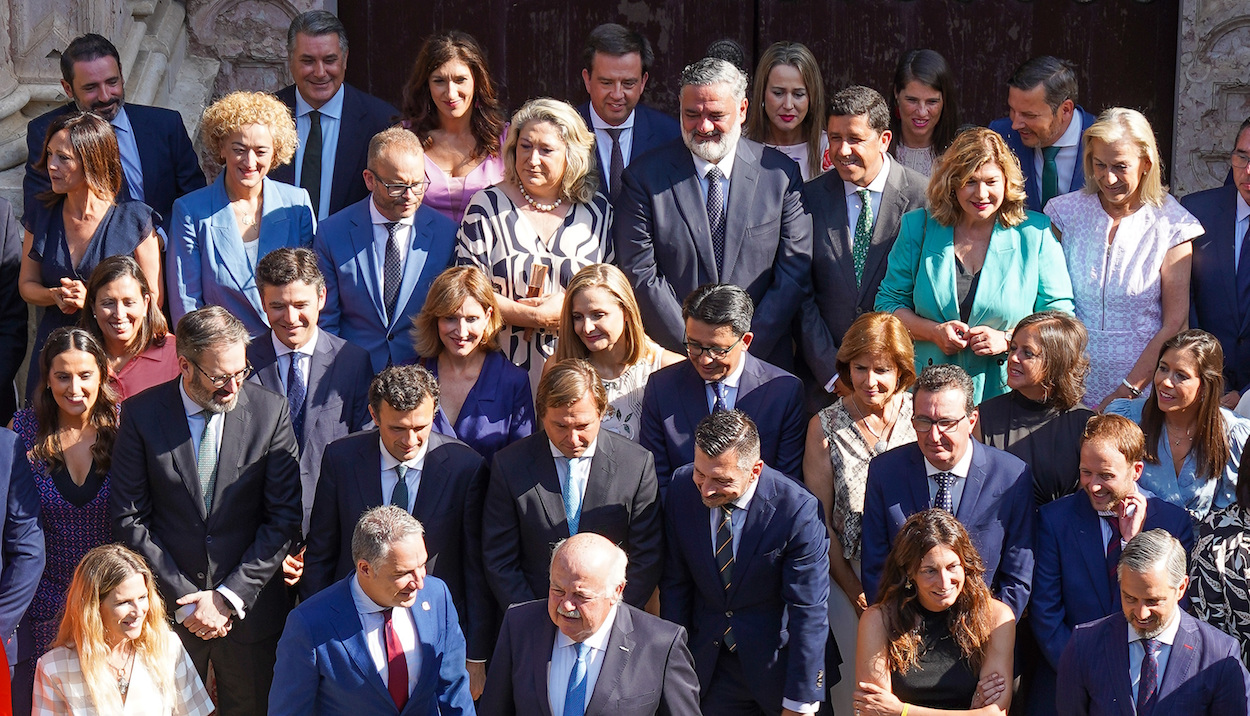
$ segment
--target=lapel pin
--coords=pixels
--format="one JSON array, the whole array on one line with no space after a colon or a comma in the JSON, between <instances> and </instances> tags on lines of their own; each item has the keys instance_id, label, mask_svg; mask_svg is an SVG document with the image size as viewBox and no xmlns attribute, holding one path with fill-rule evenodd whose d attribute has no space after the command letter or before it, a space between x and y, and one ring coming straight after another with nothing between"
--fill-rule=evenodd
<instances>
[{"instance_id":1,"label":"lapel pin","mask_svg":"<svg viewBox=\"0 0 1250 716\"><path fill-rule=\"evenodd\" d=\"M618 645L619 649L625 652L629 652L630 650L626 647L622 645Z\"/></svg>"},{"instance_id":2,"label":"lapel pin","mask_svg":"<svg viewBox=\"0 0 1250 716\"><path fill-rule=\"evenodd\" d=\"M425 611L430 611L431 609L430 603L427 601L423 601L422 604L422 609Z\"/></svg>"}]
</instances>

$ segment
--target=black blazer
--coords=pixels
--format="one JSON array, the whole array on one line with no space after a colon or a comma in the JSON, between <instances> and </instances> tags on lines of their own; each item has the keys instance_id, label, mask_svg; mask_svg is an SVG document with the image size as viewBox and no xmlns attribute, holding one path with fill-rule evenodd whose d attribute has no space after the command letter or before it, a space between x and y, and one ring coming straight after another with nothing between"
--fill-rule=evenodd
<instances>
[{"instance_id":1,"label":"black blazer","mask_svg":"<svg viewBox=\"0 0 1250 716\"><path fill-rule=\"evenodd\" d=\"M1236 185L1224 186L1188 195L1179 202L1202 223L1205 233L1192 241L1193 253L1190 284L1190 326L1210 332L1219 340L1224 354L1225 391L1235 390L1243 393L1250 389L1250 306L1239 306L1236 280L1235 233L1237 194Z\"/></svg>"},{"instance_id":2,"label":"black blazer","mask_svg":"<svg viewBox=\"0 0 1250 716\"><path fill-rule=\"evenodd\" d=\"M626 168L635 159L660 146L681 138L680 126L677 120L662 112L639 103L635 106L633 131L629 157L624 157ZM577 110L584 120L589 131L594 135L594 129L589 102L578 105ZM600 166L600 193L610 197L608 184L610 167ZM598 162L602 159L596 146L593 155Z\"/></svg>"},{"instance_id":3,"label":"black blazer","mask_svg":"<svg viewBox=\"0 0 1250 716\"><path fill-rule=\"evenodd\" d=\"M551 553L556 543L570 536L561 487L548 437L542 430L499 451L493 462L483 515L483 551L488 582L501 607L545 597L548 591ZM600 429L581 510L579 531L601 534L625 550L629 558L624 600L640 608L649 600L659 580L663 556L662 528L654 460L650 452L628 439Z\"/></svg>"},{"instance_id":4,"label":"black blazer","mask_svg":"<svg viewBox=\"0 0 1250 716\"><path fill-rule=\"evenodd\" d=\"M114 449L109 503L114 537L145 557L157 577L163 599L172 607L180 596L225 585L245 603L245 618L237 622L227 638L250 644L281 631L289 605L279 569L300 524L300 489L297 451L286 399L248 381L241 385L236 408L224 416L212 512L206 515L200 491L192 439L179 390L180 377L127 399Z\"/></svg>"},{"instance_id":5,"label":"black blazer","mask_svg":"<svg viewBox=\"0 0 1250 716\"><path fill-rule=\"evenodd\" d=\"M486 659L490 654L495 622L495 607L486 584L481 562L481 509L488 472L485 461L463 442L432 432L412 514L423 524L428 555L427 571L447 583L467 641L469 659ZM355 571L350 542L358 519L368 509L385 504L380 481L381 448L377 429L350 435L329 445L325 450L310 523L304 571L299 586L302 597L306 599Z\"/></svg>"}]
</instances>

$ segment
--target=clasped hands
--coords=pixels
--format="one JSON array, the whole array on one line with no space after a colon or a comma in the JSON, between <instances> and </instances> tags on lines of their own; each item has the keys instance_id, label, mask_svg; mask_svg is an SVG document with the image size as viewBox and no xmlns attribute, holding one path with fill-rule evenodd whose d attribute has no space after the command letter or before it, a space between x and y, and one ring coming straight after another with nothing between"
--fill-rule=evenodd
<instances>
[{"instance_id":1,"label":"clasped hands","mask_svg":"<svg viewBox=\"0 0 1250 716\"><path fill-rule=\"evenodd\" d=\"M1007 352L1010 348L1006 332L985 326L969 326L961 321L948 321L937 325L933 342L947 355L953 355L967 348L971 348L974 354L980 356L998 355Z\"/></svg>"},{"instance_id":2,"label":"clasped hands","mask_svg":"<svg viewBox=\"0 0 1250 716\"><path fill-rule=\"evenodd\" d=\"M215 590L205 590L185 595L176 601L179 606L195 604L195 610L180 622L191 632L202 639L207 640L226 636L233 625L231 614L224 596Z\"/></svg>"},{"instance_id":3,"label":"clasped hands","mask_svg":"<svg viewBox=\"0 0 1250 716\"><path fill-rule=\"evenodd\" d=\"M72 314L82 309L85 305L86 291L84 283L79 280L67 278L60 278L61 286L57 287L50 287L50 293L54 303L64 314Z\"/></svg>"}]
</instances>

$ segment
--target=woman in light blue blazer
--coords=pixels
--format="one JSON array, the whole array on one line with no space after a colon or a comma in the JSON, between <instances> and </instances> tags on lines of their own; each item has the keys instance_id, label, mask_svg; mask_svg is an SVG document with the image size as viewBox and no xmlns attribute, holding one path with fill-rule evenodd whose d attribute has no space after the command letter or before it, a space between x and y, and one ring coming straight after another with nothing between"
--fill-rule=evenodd
<instances>
[{"instance_id":1,"label":"woman in light blue blazer","mask_svg":"<svg viewBox=\"0 0 1250 716\"><path fill-rule=\"evenodd\" d=\"M954 363L974 377L975 403L1007 392L1007 356L1015 323L1034 312L1053 309L1073 313L1073 291L1062 252L1045 215L1026 211L1024 184L1018 161L998 134L982 127L958 134L935 170L927 192L929 208L904 214L899 235L890 253L887 272L878 293L875 309L896 314L914 337L917 372L935 363Z\"/></svg>"},{"instance_id":2,"label":"woman in light blue blazer","mask_svg":"<svg viewBox=\"0 0 1250 716\"><path fill-rule=\"evenodd\" d=\"M222 172L212 184L178 199L174 204L167 254L171 314L175 322L187 313L209 304L221 305L244 322L253 337L269 330L254 275L258 260L279 247L310 247L317 220L307 191L265 177L271 168L289 162L294 155L298 134L288 108L269 93L234 92L213 103L205 112L202 121L203 138L210 155L222 165Z\"/></svg>"}]
</instances>

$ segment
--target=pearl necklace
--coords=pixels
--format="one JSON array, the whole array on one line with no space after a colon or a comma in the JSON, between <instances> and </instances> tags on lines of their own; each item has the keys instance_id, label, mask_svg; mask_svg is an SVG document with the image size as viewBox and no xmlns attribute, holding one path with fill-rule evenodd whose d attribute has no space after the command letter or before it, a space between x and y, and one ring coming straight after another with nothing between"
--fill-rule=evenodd
<instances>
[{"instance_id":1,"label":"pearl necklace","mask_svg":"<svg viewBox=\"0 0 1250 716\"><path fill-rule=\"evenodd\" d=\"M526 190L521 182L518 182L518 187L521 193L530 206L541 212L549 212L554 210L562 204L563 199L559 198L553 203L547 204L536 201Z\"/></svg>"}]
</instances>

